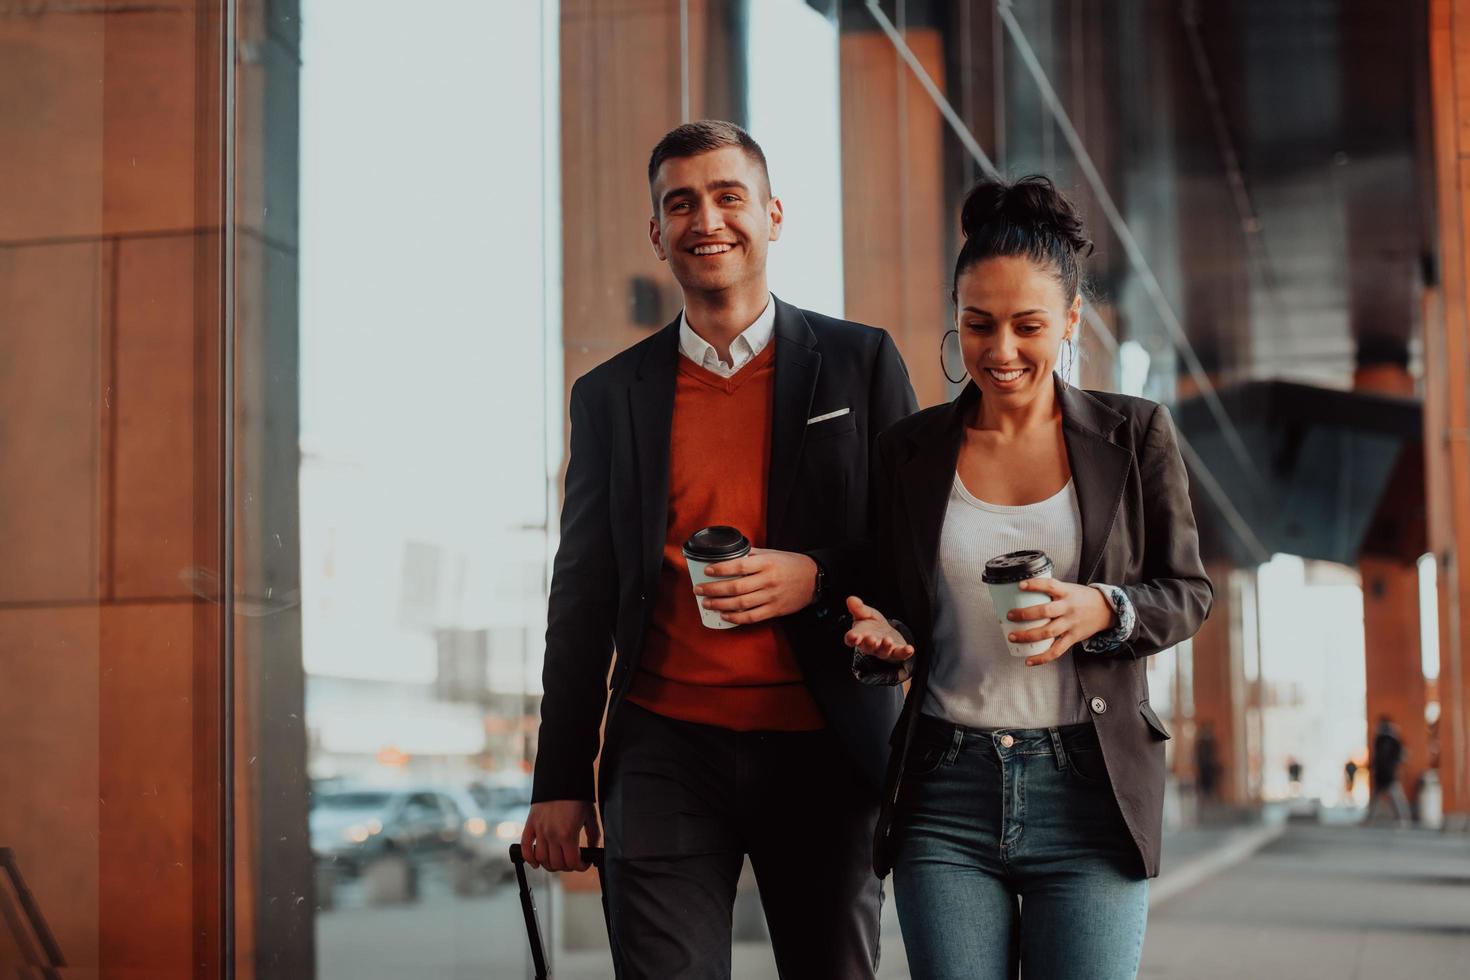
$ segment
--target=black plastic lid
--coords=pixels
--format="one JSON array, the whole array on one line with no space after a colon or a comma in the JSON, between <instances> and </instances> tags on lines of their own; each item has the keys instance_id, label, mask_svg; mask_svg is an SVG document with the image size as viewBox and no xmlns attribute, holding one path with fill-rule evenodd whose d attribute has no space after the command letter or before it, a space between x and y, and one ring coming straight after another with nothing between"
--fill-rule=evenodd
<instances>
[{"instance_id":1,"label":"black plastic lid","mask_svg":"<svg viewBox=\"0 0 1470 980\"><path fill-rule=\"evenodd\" d=\"M750 543L740 530L732 526L714 525L695 532L683 545L682 552L685 557L707 562L716 562L744 556L750 549Z\"/></svg>"},{"instance_id":2,"label":"black plastic lid","mask_svg":"<svg viewBox=\"0 0 1470 980\"><path fill-rule=\"evenodd\" d=\"M1035 577L1048 576L1052 570L1052 561L1044 552L1037 550L1023 550L1012 552L993 558L987 562L981 579L988 584L1011 584Z\"/></svg>"}]
</instances>

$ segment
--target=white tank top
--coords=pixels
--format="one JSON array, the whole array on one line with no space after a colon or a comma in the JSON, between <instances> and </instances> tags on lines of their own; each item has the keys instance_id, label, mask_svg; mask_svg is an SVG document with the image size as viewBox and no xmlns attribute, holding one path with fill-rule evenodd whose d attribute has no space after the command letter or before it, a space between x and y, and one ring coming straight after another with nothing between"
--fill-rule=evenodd
<instances>
[{"instance_id":1,"label":"white tank top","mask_svg":"<svg viewBox=\"0 0 1470 980\"><path fill-rule=\"evenodd\" d=\"M979 500L966 489L956 473L945 517L938 554L934 661L931 665L924 711L950 722L976 728L1040 728L1084 722L1088 716L1070 652L1046 665L1027 667L1024 658L1010 656L983 574L986 561L998 555L1022 549L1042 549L1053 561L1055 579L1075 583L1080 564L1081 516L1072 480L1047 500L1020 506L1002 506Z\"/></svg>"}]
</instances>

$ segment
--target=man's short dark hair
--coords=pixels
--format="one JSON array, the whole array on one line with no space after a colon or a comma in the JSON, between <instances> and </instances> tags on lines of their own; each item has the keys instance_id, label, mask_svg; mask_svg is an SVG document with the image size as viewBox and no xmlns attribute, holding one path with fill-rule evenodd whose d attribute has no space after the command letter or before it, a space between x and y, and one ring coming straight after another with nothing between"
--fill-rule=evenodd
<instances>
[{"instance_id":1,"label":"man's short dark hair","mask_svg":"<svg viewBox=\"0 0 1470 980\"><path fill-rule=\"evenodd\" d=\"M704 120L684 124L667 133L653 149L648 166L648 178L651 191L659 169L667 159L690 157L728 147L739 147L757 165L764 180L764 193L769 198L771 194L770 180L765 156L759 144L743 129L734 123L718 120ZM658 212L658 201L654 200L654 211Z\"/></svg>"}]
</instances>

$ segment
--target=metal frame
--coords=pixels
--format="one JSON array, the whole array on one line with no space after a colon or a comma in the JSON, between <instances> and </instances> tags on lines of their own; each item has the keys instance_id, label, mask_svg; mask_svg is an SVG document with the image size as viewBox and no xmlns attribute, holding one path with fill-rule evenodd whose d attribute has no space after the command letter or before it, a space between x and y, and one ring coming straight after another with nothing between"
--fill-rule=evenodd
<instances>
[{"instance_id":1,"label":"metal frame","mask_svg":"<svg viewBox=\"0 0 1470 980\"><path fill-rule=\"evenodd\" d=\"M0 846L0 866L10 879L23 915L33 933L36 943L46 960L41 966L41 973L48 980L63 980L59 969L67 966L62 952L20 870L12 848Z\"/></svg>"}]
</instances>

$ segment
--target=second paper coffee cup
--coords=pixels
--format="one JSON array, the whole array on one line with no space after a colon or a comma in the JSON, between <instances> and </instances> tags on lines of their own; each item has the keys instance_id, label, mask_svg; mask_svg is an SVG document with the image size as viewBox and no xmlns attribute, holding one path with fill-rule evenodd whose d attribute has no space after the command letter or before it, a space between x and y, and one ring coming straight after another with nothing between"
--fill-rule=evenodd
<instances>
[{"instance_id":1,"label":"second paper coffee cup","mask_svg":"<svg viewBox=\"0 0 1470 980\"><path fill-rule=\"evenodd\" d=\"M682 552L687 564L693 586L730 577L714 577L706 575L705 570L709 565L741 558L748 554L751 548L750 542L738 528L724 525L714 525L697 530L683 545ZM719 611L705 608L701 597L696 595L695 600L698 606L702 624L710 629L728 629L738 625L724 620Z\"/></svg>"},{"instance_id":2,"label":"second paper coffee cup","mask_svg":"<svg viewBox=\"0 0 1470 980\"><path fill-rule=\"evenodd\" d=\"M1031 578L1050 577L1053 573L1053 563L1044 552L1037 550L1022 550L1012 552L989 559L981 578L987 585L1010 654L1014 657L1030 657L1041 653L1050 647L1053 641L1044 640L1027 643L1011 642L1008 637L1011 632L1038 628L1050 623L1049 619L1014 622L1006 618L1013 609L1045 604L1052 599L1047 593L1022 591L1019 587L1020 583Z\"/></svg>"}]
</instances>

